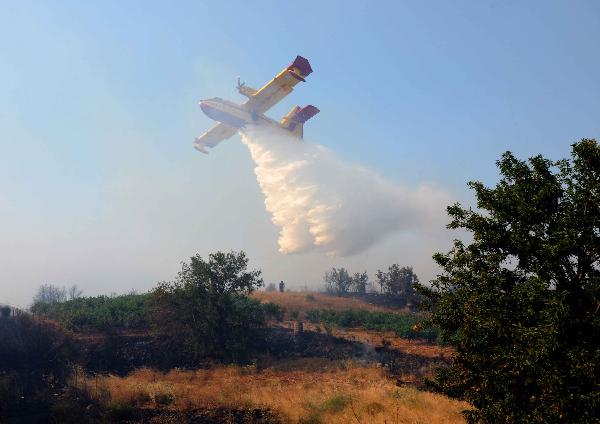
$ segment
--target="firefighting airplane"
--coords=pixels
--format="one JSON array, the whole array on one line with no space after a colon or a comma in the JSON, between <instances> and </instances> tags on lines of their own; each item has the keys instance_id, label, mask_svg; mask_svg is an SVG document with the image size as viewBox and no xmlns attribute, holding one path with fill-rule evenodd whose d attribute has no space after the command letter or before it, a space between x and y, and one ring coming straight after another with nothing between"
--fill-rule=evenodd
<instances>
[{"instance_id":1,"label":"firefighting airplane","mask_svg":"<svg viewBox=\"0 0 600 424\"><path fill-rule=\"evenodd\" d=\"M289 131L301 140L303 136L303 124L309 119L318 113L319 109L311 105L303 107L296 106L278 122L267 117L263 114L293 91L293 87L300 81L305 82L305 78L313 71L307 59L298 55L293 62L259 90L248 87L238 79L237 90L249 99L241 105L217 97L200 101L199 105L203 112L210 118L219 122L205 133L195 139L194 148L201 152L207 154L207 147L212 148L222 141L231 137L241 128L248 124L268 125L280 127Z\"/></svg>"}]
</instances>

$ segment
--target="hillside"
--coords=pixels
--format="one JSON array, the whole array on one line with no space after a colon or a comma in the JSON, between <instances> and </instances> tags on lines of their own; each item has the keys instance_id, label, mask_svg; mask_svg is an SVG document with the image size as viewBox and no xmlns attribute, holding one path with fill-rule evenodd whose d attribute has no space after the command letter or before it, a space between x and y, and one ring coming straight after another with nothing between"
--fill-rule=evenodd
<instances>
[{"instance_id":1,"label":"hillside","mask_svg":"<svg viewBox=\"0 0 600 424\"><path fill-rule=\"evenodd\" d=\"M335 296L319 292L276 292L256 291L251 296L264 303L268 302L276 304L282 307L291 313L297 312L299 315L303 315L306 311L318 309L323 310L343 311L346 310L363 310L377 312L384 312L399 311L396 309L380 306L369 303L362 299L354 297L345 297Z\"/></svg>"},{"instance_id":2,"label":"hillside","mask_svg":"<svg viewBox=\"0 0 600 424\"><path fill-rule=\"evenodd\" d=\"M155 310L149 294L89 297L36 307L35 321L45 334L55 333L51 340L67 339L72 346L60 368L66 379L50 392L41 379L34 414L56 422L78 423L83 410L89 411L86 422L137 422L146 423L189 422L212 423L230 422L283 423L400 423L405 422L464 423L461 413L468 405L423 390L423 379L432 376L435 368L446 365L452 352L432 342L431 334L413 328L423 317L409 310L388 308L371 304L362 299L307 292L254 292L248 307L262 308L266 321L252 350L242 359L228 363L217 358L208 358L181 366L173 362L175 356L161 344L151 317ZM4 329L29 323L29 314L4 317ZM13 393L7 392L2 398L19 408ZM7 374L0 382L11 388L13 374ZM38 419L21 410L28 419ZM37 349L37 344L20 349ZM31 405L26 403L21 406L31 411ZM13 357L15 361L23 355L24 351Z\"/></svg>"}]
</instances>

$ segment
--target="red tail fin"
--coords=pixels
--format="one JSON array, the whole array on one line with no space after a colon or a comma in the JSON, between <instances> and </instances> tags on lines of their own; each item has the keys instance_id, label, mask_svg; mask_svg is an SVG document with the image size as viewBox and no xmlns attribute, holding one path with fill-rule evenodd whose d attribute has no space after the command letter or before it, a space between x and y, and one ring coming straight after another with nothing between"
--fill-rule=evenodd
<instances>
[{"instance_id":1,"label":"red tail fin","mask_svg":"<svg viewBox=\"0 0 600 424\"><path fill-rule=\"evenodd\" d=\"M301 76L305 77L312 73L313 71L308 60L303 57L299 56L297 56L295 60L289 65L287 69L293 71L294 71L294 68L298 70L301 75Z\"/></svg>"}]
</instances>

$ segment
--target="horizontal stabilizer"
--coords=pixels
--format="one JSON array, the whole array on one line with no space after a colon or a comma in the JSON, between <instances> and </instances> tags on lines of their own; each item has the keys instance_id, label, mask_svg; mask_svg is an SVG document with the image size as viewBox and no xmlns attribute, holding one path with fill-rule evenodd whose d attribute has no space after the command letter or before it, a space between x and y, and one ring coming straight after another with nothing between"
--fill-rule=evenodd
<instances>
[{"instance_id":1,"label":"horizontal stabilizer","mask_svg":"<svg viewBox=\"0 0 600 424\"><path fill-rule=\"evenodd\" d=\"M303 124L318 113L319 113L319 109L312 105L309 105L302 108L298 106L293 107L288 114L282 118L280 125L284 128L296 135L297 137L302 138L303 136Z\"/></svg>"},{"instance_id":2,"label":"horizontal stabilizer","mask_svg":"<svg viewBox=\"0 0 600 424\"><path fill-rule=\"evenodd\" d=\"M304 123L311 118L320 112L320 110L314 106L312 105L308 105L303 108L302 108L297 112L296 113L292 119L297 122L300 123Z\"/></svg>"}]
</instances>

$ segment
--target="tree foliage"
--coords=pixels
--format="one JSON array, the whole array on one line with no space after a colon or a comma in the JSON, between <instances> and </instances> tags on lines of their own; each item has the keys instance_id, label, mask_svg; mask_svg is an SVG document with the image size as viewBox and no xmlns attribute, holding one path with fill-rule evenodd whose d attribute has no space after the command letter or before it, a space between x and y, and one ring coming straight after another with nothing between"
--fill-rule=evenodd
<instances>
[{"instance_id":1,"label":"tree foliage","mask_svg":"<svg viewBox=\"0 0 600 424\"><path fill-rule=\"evenodd\" d=\"M344 267L337 268L333 267L330 271L325 273L324 277L325 287L327 292L333 294L345 294L349 292L352 286L353 282L352 278L348 271Z\"/></svg>"},{"instance_id":2,"label":"tree foliage","mask_svg":"<svg viewBox=\"0 0 600 424\"><path fill-rule=\"evenodd\" d=\"M78 286L74 284L67 289L67 296L69 300L73 300L81 297L83 293L83 289L82 291Z\"/></svg>"},{"instance_id":3,"label":"tree foliage","mask_svg":"<svg viewBox=\"0 0 600 424\"><path fill-rule=\"evenodd\" d=\"M34 305L39 304L49 304L63 302L67 300L67 291L64 287L60 287L49 284L44 284L39 287L37 292L34 297Z\"/></svg>"},{"instance_id":4,"label":"tree foliage","mask_svg":"<svg viewBox=\"0 0 600 424\"><path fill-rule=\"evenodd\" d=\"M248 260L244 252L217 252L209 255L207 260L198 255L192 257L190 263L184 263L175 281L161 283L152 293L152 320L160 340L171 357L170 361L188 364L195 364L208 357L218 359L240 359L250 351L258 330L264 326L265 320L264 312L258 301L246 296L262 285L261 272L257 270L247 271Z\"/></svg>"},{"instance_id":5,"label":"tree foliage","mask_svg":"<svg viewBox=\"0 0 600 424\"><path fill-rule=\"evenodd\" d=\"M397 264L392 264L387 271L378 270L376 274L377 282L381 288L381 292L393 296L400 296L405 298L408 303L415 299L415 292L414 287L419 281L417 276L414 272L412 267L401 267Z\"/></svg>"},{"instance_id":6,"label":"tree foliage","mask_svg":"<svg viewBox=\"0 0 600 424\"><path fill-rule=\"evenodd\" d=\"M432 312L430 322L441 330L442 337L456 349L453 365L438 375L436 385L447 393L466 398L476 409L467 413L470 422L503 423L538 422L597 422L600 412L600 202L600 148L595 140L584 140L572 146L572 158L553 162L538 155L522 162L507 151L497 163L503 178L493 189L478 182L468 183L476 193L478 210L466 209L457 204L447 208L452 220L448 228L468 230L474 239L469 245L455 240L453 249L446 254L436 254L434 258L444 271L432 282L432 287L418 286Z\"/></svg>"},{"instance_id":7,"label":"tree foliage","mask_svg":"<svg viewBox=\"0 0 600 424\"><path fill-rule=\"evenodd\" d=\"M150 296L146 293L142 294L131 293L123 295L84 297L79 297L62 302L46 303L35 303L32 308L33 312L41 314L51 319L61 322L67 329L79 331L93 329L102 331L109 330L135 329L148 328L150 307L148 300Z\"/></svg>"},{"instance_id":8,"label":"tree foliage","mask_svg":"<svg viewBox=\"0 0 600 424\"><path fill-rule=\"evenodd\" d=\"M367 292L367 286L369 282L368 276L365 270L364 272L360 273L358 272L354 273L353 277L352 278L352 283L353 291L363 294Z\"/></svg>"},{"instance_id":9,"label":"tree foliage","mask_svg":"<svg viewBox=\"0 0 600 424\"><path fill-rule=\"evenodd\" d=\"M49 310L53 309L56 305L67 301L76 299L81 297L82 291L77 285L73 285L68 288L61 286L57 286L50 284L43 284L38 289L33 299L33 303L31 309L34 313L45 313Z\"/></svg>"},{"instance_id":10,"label":"tree foliage","mask_svg":"<svg viewBox=\"0 0 600 424\"><path fill-rule=\"evenodd\" d=\"M325 283L325 289L327 293L341 295L352 292L364 294L366 291L369 280L366 271L361 273L357 272L352 275L344 267L337 268L333 267L330 271L326 272L323 278Z\"/></svg>"}]
</instances>

